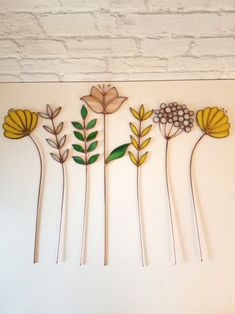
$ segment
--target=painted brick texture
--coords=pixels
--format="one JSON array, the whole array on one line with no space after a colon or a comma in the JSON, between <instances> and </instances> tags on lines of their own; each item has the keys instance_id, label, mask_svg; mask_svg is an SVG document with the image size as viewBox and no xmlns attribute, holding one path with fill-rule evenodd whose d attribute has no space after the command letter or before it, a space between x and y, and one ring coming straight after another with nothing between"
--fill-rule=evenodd
<instances>
[{"instance_id":1,"label":"painted brick texture","mask_svg":"<svg viewBox=\"0 0 235 314\"><path fill-rule=\"evenodd\" d=\"M192 79L235 78L235 0L229 0L83 0L0 0L0 82L29 81L69 81L104 80L143 80L166 79Z\"/></svg>"}]
</instances>

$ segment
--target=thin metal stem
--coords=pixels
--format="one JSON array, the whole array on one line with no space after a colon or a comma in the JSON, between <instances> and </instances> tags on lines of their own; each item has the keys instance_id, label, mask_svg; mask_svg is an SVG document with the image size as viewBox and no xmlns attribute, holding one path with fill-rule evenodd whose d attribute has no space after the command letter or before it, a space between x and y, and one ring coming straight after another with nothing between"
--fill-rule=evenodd
<instances>
[{"instance_id":1,"label":"thin metal stem","mask_svg":"<svg viewBox=\"0 0 235 314\"><path fill-rule=\"evenodd\" d=\"M35 226L34 245L34 254L33 263L37 263L38 261L38 237L39 225L40 207L41 196L42 182L42 158L40 150L38 145L34 139L30 134L29 136L30 138L33 142L37 150L40 162L40 172L38 188L37 206L36 213Z\"/></svg>"},{"instance_id":2,"label":"thin metal stem","mask_svg":"<svg viewBox=\"0 0 235 314\"><path fill-rule=\"evenodd\" d=\"M175 266L177 262L176 255L175 239L174 228L172 212L171 200L170 193L169 185L168 168L168 149L169 139L166 139L165 157L165 169L166 183L167 191L168 205L170 218L170 222L172 241L173 253L174 261Z\"/></svg>"},{"instance_id":3,"label":"thin metal stem","mask_svg":"<svg viewBox=\"0 0 235 314\"><path fill-rule=\"evenodd\" d=\"M194 217L195 221L197 235L199 250L201 263L203 260L202 253L201 242L199 230L197 214L195 198L194 193L193 180L193 176L192 169L193 159L194 153L198 144L199 144L203 137L204 137L205 133L197 140L197 141L193 148L190 159L190 185L192 198L193 204Z\"/></svg>"},{"instance_id":4,"label":"thin metal stem","mask_svg":"<svg viewBox=\"0 0 235 314\"><path fill-rule=\"evenodd\" d=\"M140 244L141 262L141 266L143 267L145 266L144 251L143 231L142 228L141 211L140 193L139 173L139 168L141 168L137 166L137 187L136 185L137 191L137 202L138 218L139 232Z\"/></svg>"},{"instance_id":5,"label":"thin metal stem","mask_svg":"<svg viewBox=\"0 0 235 314\"><path fill-rule=\"evenodd\" d=\"M140 193L140 187L139 165L137 165L137 205L138 218L139 232L140 244L141 262L142 267L146 266L145 265L144 252L144 242L143 237L142 222L142 218L141 220L142 214L141 208ZM139 162L140 156L140 152L141 140L140 135L142 131L141 129L142 125L142 121L140 119L138 134L139 132L138 141L138 145L137 160L138 164Z\"/></svg>"},{"instance_id":6,"label":"thin metal stem","mask_svg":"<svg viewBox=\"0 0 235 314\"><path fill-rule=\"evenodd\" d=\"M61 163L62 169L62 193L61 202L60 219L59 227L58 240L57 250L56 263L60 262L59 261L59 254L60 250L61 234L63 218L64 204L65 185L65 174L64 163Z\"/></svg>"},{"instance_id":7,"label":"thin metal stem","mask_svg":"<svg viewBox=\"0 0 235 314\"><path fill-rule=\"evenodd\" d=\"M104 257L104 265L107 265L108 261L107 260L107 249L108 245L107 232L107 184L106 175L107 177L106 168L106 115L104 112L103 117L104 136L104 148L103 146L104 154Z\"/></svg>"},{"instance_id":8,"label":"thin metal stem","mask_svg":"<svg viewBox=\"0 0 235 314\"><path fill-rule=\"evenodd\" d=\"M82 233L81 246L80 261L80 265L86 264L85 263L85 249L86 235L87 217L87 207L88 189L88 166L86 163L85 172L85 190L84 207L83 218Z\"/></svg>"},{"instance_id":9,"label":"thin metal stem","mask_svg":"<svg viewBox=\"0 0 235 314\"><path fill-rule=\"evenodd\" d=\"M86 123L86 119L83 120L84 136L84 142L85 160L85 190L84 203L83 220L82 231L81 246L80 261L80 265L84 264L85 262L85 236L87 221L87 202L88 184L88 159L87 144Z\"/></svg>"}]
</instances>

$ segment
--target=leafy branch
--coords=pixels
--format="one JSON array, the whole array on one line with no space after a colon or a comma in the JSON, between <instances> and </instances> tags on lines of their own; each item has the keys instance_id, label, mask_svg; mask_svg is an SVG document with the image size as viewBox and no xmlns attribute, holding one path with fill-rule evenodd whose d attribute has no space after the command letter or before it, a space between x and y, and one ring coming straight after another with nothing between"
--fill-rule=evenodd
<instances>
[{"instance_id":1,"label":"leafy branch","mask_svg":"<svg viewBox=\"0 0 235 314\"><path fill-rule=\"evenodd\" d=\"M52 147L58 151L57 153L50 153L53 159L59 163L61 164L62 174L62 187L61 204L60 217L58 237L57 254L56 259L56 263L58 263L59 259L60 244L61 238L61 234L63 217L64 207L65 185L65 171L64 164L68 157L69 153L69 149L62 151L62 149L64 146L66 142L67 137L68 136L64 135L60 138L59 135L63 129L64 124L61 121L57 126L55 123L54 119L58 116L61 111L61 107L59 107L53 111L50 105L46 105L46 112L39 112L38 115L43 118L51 121L51 126L45 125L43 125L43 128L49 133L55 136L54 137L53 139L46 139L47 143Z\"/></svg>"},{"instance_id":2,"label":"leafy branch","mask_svg":"<svg viewBox=\"0 0 235 314\"><path fill-rule=\"evenodd\" d=\"M72 156L73 160L78 164L85 165L86 174L85 177L85 188L84 207L83 218L82 235L81 244L80 265L85 264L85 243L86 237L87 213L88 187L89 186L88 177L88 166L96 162L99 157L99 154L94 154L90 156L90 153L94 151L97 147L98 141L94 139L97 137L98 131L91 130L96 126L97 119L93 119L88 122L86 121L88 112L85 106L83 104L81 111L82 122L72 122L73 127L77 130L73 132L75 136L79 141L79 144L74 144L72 145L75 151L84 154L81 156Z\"/></svg>"},{"instance_id":3,"label":"leafy branch","mask_svg":"<svg viewBox=\"0 0 235 314\"><path fill-rule=\"evenodd\" d=\"M140 176L139 171L140 167L145 161L149 152L147 150L144 154L142 151L147 147L151 140L151 136L146 139L143 138L151 131L152 125L146 126L148 127L143 127L143 121L147 120L153 114L153 110L145 112L145 108L142 104L138 112L134 108L130 108L132 115L139 121L137 126L130 122L130 127L133 134L134 135L130 135L131 143L134 148L136 152L135 154L130 151L128 151L129 156L132 162L136 167L137 171L136 172L136 185L137 207L138 215L139 233L140 245L141 261L141 265L145 267L145 256L144 241L142 217L142 213L140 197Z\"/></svg>"}]
</instances>

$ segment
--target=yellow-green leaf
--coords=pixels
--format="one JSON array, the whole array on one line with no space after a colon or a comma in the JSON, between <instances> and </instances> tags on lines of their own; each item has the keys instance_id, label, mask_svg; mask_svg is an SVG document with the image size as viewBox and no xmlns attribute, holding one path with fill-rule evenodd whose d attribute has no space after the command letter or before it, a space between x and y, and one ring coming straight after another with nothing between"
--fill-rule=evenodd
<instances>
[{"instance_id":1,"label":"yellow-green leaf","mask_svg":"<svg viewBox=\"0 0 235 314\"><path fill-rule=\"evenodd\" d=\"M139 110L139 114L141 121L145 113L144 107L142 104Z\"/></svg>"},{"instance_id":2,"label":"yellow-green leaf","mask_svg":"<svg viewBox=\"0 0 235 314\"><path fill-rule=\"evenodd\" d=\"M141 137L142 137L148 134L152 127L152 125L150 125L144 129L141 133Z\"/></svg>"},{"instance_id":3,"label":"yellow-green leaf","mask_svg":"<svg viewBox=\"0 0 235 314\"><path fill-rule=\"evenodd\" d=\"M148 152L145 152L140 159L138 163L138 166L141 166L145 161L147 157Z\"/></svg>"},{"instance_id":4,"label":"yellow-green leaf","mask_svg":"<svg viewBox=\"0 0 235 314\"><path fill-rule=\"evenodd\" d=\"M131 108L130 109L130 110L133 116L138 120L140 120L139 114L138 113L135 109Z\"/></svg>"},{"instance_id":5,"label":"yellow-green leaf","mask_svg":"<svg viewBox=\"0 0 235 314\"><path fill-rule=\"evenodd\" d=\"M144 140L142 144L140 146L141 151L143 149L148 145L151 139L152 138L147 138L149 139Z\"/></svg>"},{"instance_id":6,"label":"yellow-green leaf","mask_svg":"<svg viewBox=\"0 0 235 314\"><path fill-rule=\"evenodd\" d=\"M139 135L138 132L137 127L136 129L135 125L130 122L130 127L133 133L137 136Z\"/></svg>"},{"instance_id":7,"label":"yellow-green leaf","mask_svg":"<svg viewBox=\"0 0 235 314\"><path fill-rule=\"evenodd\" d=\"M135 138L131 135L131 137L130 135L132 145L137 149L138 149L138 144Z\"/></svg>"},{"instance_id":8,"label":"yellow-green leaf","mask_svg":"<svg viewBox=\"0 0 235 314\"><path fill-rule=\"evenodd\" d=\"M142 119L143 121L149 118L150 118L154 111L155 110L151 110L147 112L146 112L143 117Z\"/></svg>"},{"instance_id":9,"label":"yellow-green leaf","mask_svg":"<svg viewBox=\"0 0 235 314\"><path fill-rule=\"evenodd\" d=\"M135 156L129 151L128 152L129 156L133 164L137 166L137 161Z\"/></svg>"}]
</instances>

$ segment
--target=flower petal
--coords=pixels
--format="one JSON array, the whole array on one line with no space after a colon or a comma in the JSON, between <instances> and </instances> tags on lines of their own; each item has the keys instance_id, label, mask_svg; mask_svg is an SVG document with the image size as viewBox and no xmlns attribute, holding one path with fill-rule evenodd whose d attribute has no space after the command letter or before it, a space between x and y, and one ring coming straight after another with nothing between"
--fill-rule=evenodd
<instances>
[{"instance_id":1,"label":"flower petal","mask_svg":"<svg viewBox=\"0 0 235 314\"><path fill-rule=\"evenodd\" d=\"M224 115L224 117L216 123L213 127L209 128L210 131L211 129L211 131L220 126L228 122L228 116Z\"/></svg>"},{"instance_id":2,"label":"flower petal","mask_svg":"<svg viewBox=\"0 0 235 314\"><path fill-rule=\"evenodd\" d=\"M217 107L213 107L213 109L212 107L208 118L207 126L210 127L210 124L215 115L218 111L219 109Z\"/></svg>"},{"instance_id":3,"label":"flower petal","mask_svg":"<svg viewBox=\"0 0 235 314\"><path fill-rule=\"evenodd\" d=\"M199 110L197 113L196 117L197 121L198 124L202 131L204 131L203 118L203 110Z\"/></svg>"},{"instance_id":4,"label":"flower petal","mask_svg":"<svg viewBox=\"0 0 235 314\"><path fill-rule=\"evenodd\" d=\"M21 135L17 134L11 132L5 131L4 134L4 136L10 139L19 139L25 136L24 134L19 134Z\"/></svg>"},{"instance_id":5,"label":"flower petal","mask_svg":"<svg viewBox=\"0 0 235 314\"><path fill-rule=\"evenodd\" d=\"M102 93L95 87L93 86L91 89L90 96L93 96L95 98L102 104L104 103L104 97Z\"/></svg>"},{"instance_id":6,"label":"flower petal","mask_svg":"<svg viewBox=\"0 0 235 314\"><path fill-rule=\"evenodd\" d=\"M122 104L127 98L128 97L118 97L114 99L113 98L112 102L107 105L105 109L105 112L109 114L113 113L119 109L119 108Z\"/></svg>"},{"instance_id":7,"label":"flower petal","mask_svg":"<svg viewBox=\"0 0 235 314\"><path fill-rule=\"evenodd\" d=\"M229 130L230 126L230 124L228 123L224 123L223 125L213 128L213 131L211 132L208 133L218 133L223 132Z\"/></svg>"},{"instance_id":8,"label":"flower petal","mask_svg":"<svg viewBox=\"0 0 235 314\"><path fill-rule=\"evenodd\" d=\"M213 133L207 134L210 136L216 138L224 138L228 136L229 134L229 130L227 130L227 131L215 133Z\"/></svg>"},{"instance_id":9,"label":"flower petal","mask_svg":"<svg viewBox=\"0 0 235 314\"><path fill-rule=\"evenodd\" d=\"M24 110L24 112L26 119L26 129L29 130L30 130L31 123L32 121L31 116L31 112L28 110Z\"/></svg>"},{"instance_id":10,"label":"flower petal","mask_svg":"<svg viewBox=\"0 0 235 314\"><path fill-rule=\"evenodd\" d=\"M203 111L202 120L202 124L203 122L204 129L207 128L208 124L208 119L211 109L210 107L206 107Z\"/></svg>"},{"instance_id":11,"label":"flower petal","mask_svg":"<svg viewBox=\"0 0 235 314\"><path fill-rule=\"evenodd\" d=\"M16 112L15 110L9 110L8 116L9 114L9 116L15 124L19 125L17 126L22 130L24 130L24 126L20 118Z\"/></svg>"},{"instance_id":12,"label":"flower petal","mask_svg":"<svg viewBox=\"0 0 235 314\"><path fill-rule=\"evenodd\" d=\"M211 121L210 125L209 127L211 128L215 125L222 119L225 114L223 110L218 110L217 112Z\"/></svg>"},{"instance_id":13,"label":"flower petal","mask_svg":"<svg viewBox=\"0 0 235 314\"><path fill-rule=\"evenodd\" d=\"M91 96L84 96L80 99L83 100L90 108L90 109L97 113L103 113L104 111L104 109L102 105L95 97Z\"/></svg>"},{"instance_id":14,"label":"flower petal","mask_svg":"<svg viewBox=\"0 0 235 314\"><path fill-rule=\"evenodd\" d=\"M27 130L27 125L26 118L25 114L23 110L16 110L16 112L19 117L19 118L21 121L23 125L24 130Z\"/></svg>"},{"instance_id":15,"label":"flower petal","mask_svg":"<svg viewBox=\"0 0 235 314\"><path fill-rule=\"evenodd\" d=\"M29 132L30 130L30 132L34 130L37 124L38 120L38 115L34 112L32 112L31 115L31 124Z\"/></svg>"},{"instance_id":16,"label":"flower petal","mask_svg":"<svg viewBox=\"0 0 235 314\"><path fill-rule=\"evenodd\" d=\"M107 92L104 97L104 102L105 106L109 105L110 102L111 104L112 100L115 100L113 99L118 98L118 93L116 88L115 87L111 87L113 88L110 88Z\"/></svg>"},{"instance_id":17,"label":"flower petal","mask_svg":"<svg viewBox=\"0 0 235 314\"><path fill-rule=\"evenodd\" d=\"M18 131L22 131L22 128L21 128L13 121L9 115L4 118L6 119L4 119L7 124L13 128Z\"/></svg>"},{"instance_id":18,"label":"flower petal","mask_svg":"<svg viewBox=\"0 0 235 314\"><path fill-rule=\"evenodd\" d=\"M17 135L23 135L25 134L21 131L19 131L12 127L6 123L3 124L3 129L6 131L13 133Z\"/></svg>"}]
</instances>

